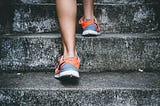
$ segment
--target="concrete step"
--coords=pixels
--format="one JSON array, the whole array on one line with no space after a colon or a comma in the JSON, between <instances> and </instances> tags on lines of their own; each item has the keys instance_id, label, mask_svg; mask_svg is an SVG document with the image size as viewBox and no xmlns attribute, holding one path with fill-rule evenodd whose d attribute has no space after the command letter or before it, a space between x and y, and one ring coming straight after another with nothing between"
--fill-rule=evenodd
<instances>
[{"instance_id":1,"label":"concrete step","mask_svg":"<svg viewBox=\"0 0 160 106\"><path fill-rule=\"evenodd\" d=\"M157 3L160 1L154 0L94 0L95 4L103 3L112 4L143 4L146 3L144 4L149 3ZM57 0L13 0L14 3L31 4L43 4L41 3L45 4L43 3L51 4L55 4L55 1ZM82 3L82 0L77 0L78 3Z\"/></svg>"},{"instance_id":2,"label":"concrete step","mask_svg":"<svg viewBox=\"0 0 160 106\"><path fill-rule=\"evenodd\" d=\"M0 106L18 106L20 105L25 106L34 106L32 105L41 106L160 106L160 73L147 73L143 72L143 73L138 72L130 73L115 73L109 72L107 73L80 73L81 79L77 82L69 81L61 82L53 78L53 73L1 73L0 82Z\"/></svg>"},{"instance_id":3,"label":"concrete step","mask_svg":"<svg viewBox=\"0 0 160 106\"><path fill-rule=\"evenodd\" d=\"M99 0L95 1L95 15L96 15L101 27L102 31L102 33L129 33L150 32L155 32L160 31L159 23L160 17L159 11L160 7L159 5L159 1L143 0L111 0L106 0L98 1ZM35 33L52 32L56 33L60 31L58 24L55 6L55 0L15 0L10 3L9 8L2 9L2 10L7 12L1 12L2 16L0 20L2 20L1 31L2 32L6 30L3 29L10 30L5 28L7 22L9 24L8 27L9 27L11 31L6 31L7 32L31 33ZM80 2L78 6L78 10L77 21L83 15L82 6ZM81 28L77 23L77 33L81 33ZM8 18L3 18L7 16L6 15L6 13ZM0 7L4 8L4 5Z\"/></svg>"},{"instance_id":4,"label":"concrete step","mask_svg":"<svg viewBox=\"0 0 160 106\"><path fill-rule=\"evenodd\" d=\"M76 40L77 50L81 60L81 72L91 72L114 71L118 72L123 71L160 71L160 33L144 34L137 34L102 34L101 36L93 37L84 37L78 34L77 33ZM22 71L24 72L41 70L42 71L53 71L57 66L57 58L62 54L62 50L60 34L24 34L16 35L0 35L0 72L11 71Z\"/></svg>"}]
</instances>

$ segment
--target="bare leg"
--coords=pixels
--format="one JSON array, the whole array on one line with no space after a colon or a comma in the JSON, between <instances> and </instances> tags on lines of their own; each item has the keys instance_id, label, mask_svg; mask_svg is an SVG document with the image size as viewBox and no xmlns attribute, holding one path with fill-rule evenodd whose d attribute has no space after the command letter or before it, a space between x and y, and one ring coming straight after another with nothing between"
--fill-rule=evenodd
<instances>
[{"instance_id":1,"label":"bare leg","mask_svg":"<svg viewBox=\"0 0 160 106\"><path fill-rule=\"evenodd\" d=\"M62 55L67 56L74 56L76 55L75 42L75 31L76 25L75 27L76 23L76 13L77 11L76 0L56 0L56 4L58 17L61 30L62 38L62 42L63 44L64 54Z\"/></svg>"},{"instance_id":2,"label":"bare leg","mask_svg":"<svg viewBox=\"0 0 160 106\"><path fill-rule=\"evenodd\" d=\"M83 0L84 16L85 20L86 18L90 18L93 19L94 17L94 0Z\"/></svg>"}]
</instances>

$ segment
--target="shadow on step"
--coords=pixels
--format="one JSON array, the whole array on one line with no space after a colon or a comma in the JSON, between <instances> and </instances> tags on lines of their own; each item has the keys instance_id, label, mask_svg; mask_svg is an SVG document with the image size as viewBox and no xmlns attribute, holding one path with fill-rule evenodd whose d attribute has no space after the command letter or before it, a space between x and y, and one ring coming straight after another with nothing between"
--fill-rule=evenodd
<instances>
[{"instance_id":1,"label":"shadow on step","mask_svg":"<svg viewBox=\"0 0 160 106\"><path fill-rule=\"evenodd\" d=\"M65 77L61 79L60 80L61 84L65 86L78 86L79 84L79 79L72 77Z\"/></svg>"}]
</instances>

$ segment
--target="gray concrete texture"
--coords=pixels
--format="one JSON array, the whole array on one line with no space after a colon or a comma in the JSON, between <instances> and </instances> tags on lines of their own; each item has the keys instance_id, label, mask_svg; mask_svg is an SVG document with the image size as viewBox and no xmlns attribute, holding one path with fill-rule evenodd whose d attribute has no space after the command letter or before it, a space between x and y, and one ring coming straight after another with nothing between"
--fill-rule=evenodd
<instances>
[{"instance_id":1,"label":"gray concrete texture","mask_svg":"<svg viewBox=\"0 0 160 106\"><path fill-rule=\"evenodd\" d=\"M156 34L104 34L100 36L96 37L83 37L79 35L76 36L76 42L78 54L81 60L81 72L91 72L114 71L137 71L141 70L146 71L160 71L160 37L158 33ZM7 71L22 71L26 72L31 71L52 71L56 68L57 64L57 57L62 54L62 50L60 34L32 34L28 35L5 35L0 37L0 71L4 72Z\"/></svg>"},{"instance_id":2,"label":"gray concrete texture","mask_svg":"<svg viewBox=\"0 0 160 106\"><path fill-rule=\"evenodd\" d=\"M81 79L77 82L71 81L61 82L53 78L53 73L35 73L1 73L0 82L0 105L3 106L18 106L16 105L31 106L35 105L42 106L160 106L160 73L143 73L139 72L131 73L110 73L112 72L104 73L80 73Z\"/></svg>"},{"instance_id":3,"label":"gray concrete texture","mask_svg":"<svg viewBox=\"0 0 160 106\"><path fill-rule=\"evenodd\" d=\"M116 4L114 3L119 4L133 4L137 3L135 4L148 3L158 3L158 1L156 0L94 0L94 2L98 4L99 3L103 3ZM14 2L19 3L29 4L33 4L36 3L34 4L47 3L55 3L56 0L13 0ZM77 0L78 3L82 3L82 0Z\"/></svg>"},{"instance_id":4,"label":"gray concrete texture","mask_svg":"<svg viewBox=\"0 0 160 106\"><path fill-rule=\"evenodd\" d=\"M102 31L102 33L128 33L149 32L155 32L160 31L159 22L160 18L159 9L160 9L159 5L157 1L145 0L114 0L103 0L101 1L95 1L95 15L96 15L101 27ZM60 31L58 24L55 6L55 0L50 1L50 0L17 0L10 4L12 8L12 13L8 14L8 15L12 14L8 20L2 18L2 22L4 20L8 22L9 20L9 27L11 31L9 32L31 33L56 32L54 33L56 33ZM82 9L82 5L78 5L78 10L77 21L83 14ZM81 28L77 23L77 33L81 33ZM4 22L1 26L1 32L3 32L5 28Z\"/></svg>"}]
</instances>

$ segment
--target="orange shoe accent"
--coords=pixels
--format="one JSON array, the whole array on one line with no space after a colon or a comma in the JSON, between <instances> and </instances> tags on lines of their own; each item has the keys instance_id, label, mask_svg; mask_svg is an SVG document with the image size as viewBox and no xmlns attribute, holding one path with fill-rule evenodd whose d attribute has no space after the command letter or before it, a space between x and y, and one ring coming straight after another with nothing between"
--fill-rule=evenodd
<instances>
[{"instance_id":1,"label":"orange shoe accent","mask_svg":"<svg viewBox=\"0 0 160 106\"><path fill-rule=\"evenodd\" d=\"M58 62L59 62L58 68L55 69L55 74L58 74L60 71L62 67L65 63L69 63L76 67L78 70L80 67L80 61L78 57L79 56L75 56L74 58L67 57L63 58L62 56L58 58Z\"/></svg>"},{"instance_id":2,"label":"orange shoe accent","mask_svg":"<svg viewBox=\"0 0 160 106\"><path fill-rule=\"evenodd\" d=\"M99 25L97 19L95 18L91 20L87 20L83 18L85 17L81 17L79 21L79 23L82 27L84 30L88 25L92 24L96 26L98 32L100 32L100 30L101 30Z\"/></svg>"}]
</instances>

